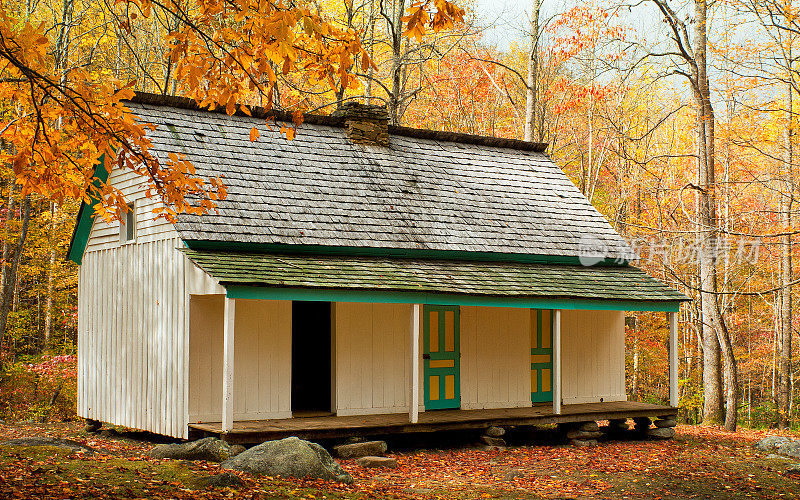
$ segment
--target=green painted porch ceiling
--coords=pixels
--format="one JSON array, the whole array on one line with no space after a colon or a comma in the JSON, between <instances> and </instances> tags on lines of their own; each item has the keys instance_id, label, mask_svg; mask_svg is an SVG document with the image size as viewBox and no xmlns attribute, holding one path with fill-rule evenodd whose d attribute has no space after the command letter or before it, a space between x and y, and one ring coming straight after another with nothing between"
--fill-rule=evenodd
<instances>
[{"instance_id":1,"label":"green painted porch ceiling","mask_svg":"<svg viewBox=\"0 0 800 500\"><path fill-rule=\"evenodd\" d=\"M285 255L182 249L193 262L224 285L363 291L408 292L512 298L574 299L672 302L688 300L685 296L632 266L601 266L589 267L568 265L430 260L372 257Z\"/></svg>"}]
</instances>

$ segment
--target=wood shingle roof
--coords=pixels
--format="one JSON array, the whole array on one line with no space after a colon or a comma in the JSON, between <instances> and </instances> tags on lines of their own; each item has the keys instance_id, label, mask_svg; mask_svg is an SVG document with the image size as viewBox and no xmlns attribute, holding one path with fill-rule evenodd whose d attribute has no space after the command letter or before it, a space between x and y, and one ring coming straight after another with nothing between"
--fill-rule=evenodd
<instances>
[{"instance_id":1,"label":"wood shingle roof","mask_svg":"<svg viewBox=\"0 0 800 500\"><path fill-rule=\"evenodd\" d=\"M202 176L223 176L229 197L219 203L218 212L199 216L180 215L175 225L183 240L228 243L351 247L554 256L579 256L585 240L604 245L609 259L630 258L630 248L547 155L528 146L511 147L520 141L461 141L457 135L415 134L401 128L393 128L389 147L352 144L341 126L321 120L300 125L295 140L286 140L273 123L269 131L263 118L221 114L179 107L133 102L128 105L142 120L158 125L151 135L152 151L164 159L169 152L184 153ZM248 140L251 127L258 126L262 136L256 143Z\"/></svg>"}]
</instances>

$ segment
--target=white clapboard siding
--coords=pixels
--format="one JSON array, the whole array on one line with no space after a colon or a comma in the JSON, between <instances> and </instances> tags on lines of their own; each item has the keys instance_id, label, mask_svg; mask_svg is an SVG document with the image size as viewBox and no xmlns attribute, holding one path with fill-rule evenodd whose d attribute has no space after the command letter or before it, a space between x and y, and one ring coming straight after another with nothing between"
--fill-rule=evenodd
<instances>
[{"instance_id":1,"label":"white clapboard siding","mask_svg":"<svg viewBox=\"0 0 800 500\"><path fill-rule=\"evenodd\" d=\"M562 315L561 337L562 341L562 399L565 404L574 404L607 401L626 401L625 375L624 312L616 311L603 311L563 310Z\"/></svg>"},{"instance_id":2,"label":"white clapboard siding","mask_svg":"<svg viewBox=\"0 0 800 500\"><path fill-rule=\"evenodd\" d=\"M122 191L129 203L135 203L137 227L137 241L142 242L156 241L176 237L177 233L172 225L162 217L156 219L153 210L163 205L156 196L149 198L145 196L146 184L146 179L128 170L115 169L110 173L108 182ZM92 236L87 244L86 252L102 249L117 248L119 241L119 221L115 220L110 222L100 219L95 219L93 225L91 234Z\"/></svg>"},{"instance_id":3,"label":"white clapboard siding","mask_svg":"<svg viewBox=\"0 0 800 500\"><path fill-rule=\"evenodd\" d=\"M348 415L398 413L407 412L410 377L409 349L411 305L407 304L338 303L333 304L334 314L336 409L337 415Z\"/></svg>"},{"instance_id":4,"label":"white clapboard siding","mask_svg":"<svg viewBox=\"0 0 800 500\"><path fill-rule=\"evenodd\" d=\"M291 417L291 328L292 310L290 301L248 300L236 300L235 306L234 349L234 420L249 420ZM224 295L197 295L191 297L190 313L189 364L189 423L220 421L222 413L222 369Z\"/></svg>"},{"instance_id":5,"label":"white clapboard siding","mask_svg":"<svg viewBox=\"0 0 800 500\"><path fill-rule=\"evenodd\" d=\"M528 309L477 307L460 307L461 345L461 409L505 408L524 407L531 405L530 382L530 313Z\"/></svg>"}]
</instances>

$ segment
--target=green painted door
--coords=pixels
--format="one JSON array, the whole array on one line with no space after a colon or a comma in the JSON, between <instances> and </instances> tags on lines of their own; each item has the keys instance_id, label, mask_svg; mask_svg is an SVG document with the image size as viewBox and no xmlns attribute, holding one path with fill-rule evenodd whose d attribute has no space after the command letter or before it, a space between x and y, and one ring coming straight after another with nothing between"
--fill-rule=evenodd
<instances>
[{"instance_id":1,"label":"green painted door","mask_svg":"<svg viewBox=\"0 0 800 500\"><path fill-rule=\"evenodd\" d=\"M531 374L531 402L549 402L553 401L552 384L552 364L553 360L552 337L552 310L531 310L531 348L530 352Z\"/></svg>"},{"instance_id":2,"label":"green painted door","mask_svg":"<svg viewBox=\"0 0 800 500\"><path fill-rule=\"evenodd\" d=\"M423 379L425 406L425 410L440 409L460 409L460 311L458 306L423 305Z\"/></svg>"}]
</instances>

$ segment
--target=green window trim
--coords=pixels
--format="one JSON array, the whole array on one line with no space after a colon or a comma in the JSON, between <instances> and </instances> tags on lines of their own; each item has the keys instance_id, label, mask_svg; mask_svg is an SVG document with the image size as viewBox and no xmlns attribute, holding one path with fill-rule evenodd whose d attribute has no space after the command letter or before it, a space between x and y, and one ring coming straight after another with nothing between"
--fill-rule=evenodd
<instances>
[{"instance_id":1,"label":"green window trim","mask_svg":"<svg viewBox=\"0 0 800 500\"><path fill-rule=\"evenodd\" d=\"M75 228L74 228L66 258L79 265L82 263L82 259L87 245L94 219L95 213L95 206L99 200L92 196L90 204L82 202L77 215ZM109 171L105 164L105 154L102 154L99 159L99 164L95 167L93 184L96 186L107 181L109 175Z\"/></svg>"},{"instance_id":2,"label":"green window trim","mask_svg":"<svg viewBox=\"0 0 800 500\"><path fill-rule=\"evenodd\" d=\"M537 309L586 310L678 312L681 301L651 301L599 300L560 298L553 299L543 298L481 296L376 290L321 289L311 288L285 288L221 284L226 287L226 297L234 299L291 300L376 303L395 303L499 307L507 307Z\"/></svg>"}]
</instances>

